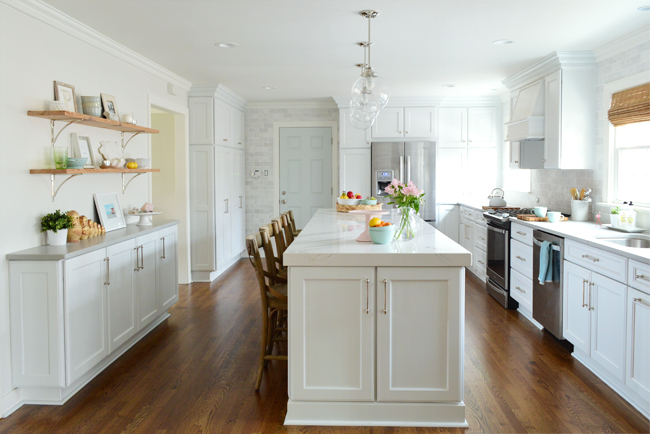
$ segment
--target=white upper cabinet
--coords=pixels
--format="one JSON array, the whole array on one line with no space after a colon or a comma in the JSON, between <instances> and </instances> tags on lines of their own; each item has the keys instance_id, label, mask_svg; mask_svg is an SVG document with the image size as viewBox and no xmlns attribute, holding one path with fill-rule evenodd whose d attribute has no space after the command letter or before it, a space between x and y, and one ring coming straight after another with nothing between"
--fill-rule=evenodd
<instances>
[{"instance_id":1,"label":"white upper cabinet","mask_svg":"<svg viewBox=\"0 0 650 434\"><path fill-rule=\"evenodd\" d=\"M237 109L231 109L231 131L232 141L231 146L238 148L243 148L244 146L245 131L244 128L244 113Z\"/></svg>"},{"instance_id":2,"label":"white upper cabinet","mask_svg":"<svg viewBox=\"0 0 650 434\"><path fill-rule=\"evenodd\" d=\"M439 147L467 147L467 108L440 108L439 111L440 122L439 141Z\"/></svg>"},{"instance_id":3,"label":"white upper cabinet","mask_svg":"<svg viewBox=\"0 0 650 434\"><path fill-rule=\"evenodd\" d=\"M361 130L356 128L351 124L350 117L350 109L346 108L341 108L339 111L339 130L340 128L339 142L340 148L370 148L370 129Z\"/></svg>"},{"instance_id":4,"label":"white upper cabinet","mask_svg":"<svg viewBox=\"0 0 650 434\"><path fill-rule=\"evenodd\" d=\"M560 69L554 73L546 77L545 82L545 120L544 161L544 168L560 168L560 156L561 150L560 145L561 139L560 135L562 123L561 117L562 113L561 105L562 103L561 95L562 81L562 75Z\"/></svg>"},{"instance_id":5,"label":"white upper cabinet","mask_svg":"<svg viewBox=\"0 0 650 434\"><path fill-rule=\"evenodd\" d=\"M408 107L404 109L404 137L423 138L435 138L437 135L437 111L435 107Z\"/></svg>"},{"instance_id":6,"label":"white upper cabinet","mask_svg":"<svg viewBox=\"0 0 650 434\"><path fill-rule=\"evenodd\" d=\"M214 144L214 109L212 97L193 97L189 99L189 113L190 145L199 145Z\"/></svg>"},{"instance_id":7,"label":"white upper cabinet","mask_svg":"<svg viewBox=\"0 0 650 434\"><path fill-rule=\"evenodd\" d=\"M232 112L235 110L226 104L215 99L214 102L215 126L215 144L218 144L228 146L232 146Z\"/></svg>"},{"instance_id":8,"label":"white upper cabinet","mask_svg":"<svg viewBox=\"0 0 650 434\"><path fill-rule=\"evenodd\" d=\"M510 142L509 149L509 169L516 169L520 168L520 142Z\"/></svg>"},{"instance_id":9,"label":"white upper cabinet","mask_svg":"<svg viewBox=\"0 0 650 434\"><path fill-rule=\"evenodd\" d=\"M340 173L339 190L352 191L355 193L360 193L364 197L376 195L378 193L371 190L371 149L345 149L340 151Z\"/></svg>"},{"instance_id":10,"label":"white upper cabinet","mask_svg":"<svg viewBox=\"0 0 650 434\"><path fill-rule=\"evenodd\" d=\"M404 137L404 112L403 108L384 108L379 113L372 127L372 138L400 138Z\"/></svg>"},{"instance_id":11,"label":"white upper cabinet","mask_svg":"<svg viewBox=\"0 0 650 434\"><path fill-rule=\"evenodd\" d=\"M473 147L496 147L497 139L497 107L469 107L467 111L468 130L467 134L468 142L468 146Z\"/></svg>"}]
</instances>

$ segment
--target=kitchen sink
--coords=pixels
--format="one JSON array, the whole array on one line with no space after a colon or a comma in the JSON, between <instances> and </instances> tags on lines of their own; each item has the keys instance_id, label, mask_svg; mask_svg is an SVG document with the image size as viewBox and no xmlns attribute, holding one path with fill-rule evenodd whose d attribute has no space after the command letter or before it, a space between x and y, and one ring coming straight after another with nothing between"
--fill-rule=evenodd
<instances>
[{"instance_id":1,"label":"kitchen sink","mask_svg":"<svg viewBox=\"0 0 650 434\"><path fill-rule=\"evenodd\" d=\"M637 248L650 248L650 237L635 236L633 237L619 237L597 238L600 240L624 246L628 247Z\"/></svg>"}]
</instances>

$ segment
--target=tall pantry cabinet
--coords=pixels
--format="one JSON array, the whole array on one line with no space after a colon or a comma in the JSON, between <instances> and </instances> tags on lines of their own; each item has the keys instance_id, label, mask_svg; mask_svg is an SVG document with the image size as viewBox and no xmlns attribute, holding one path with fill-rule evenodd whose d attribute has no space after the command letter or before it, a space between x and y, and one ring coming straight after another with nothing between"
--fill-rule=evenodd
<instances>
[{"instance_id":1,"label":"tall pantry cabinet","mask_svg":"<svg viewBox=\"0 0 650 434\"><path fill-rule=\"evenodd\" d=\"M220 86L194 86L190 92L189 104L190 110L190 208L192 281L211 281L237 261L245 249L245 192L244 115L245 101L224 87Z\"/></svg>"}]
</instances>

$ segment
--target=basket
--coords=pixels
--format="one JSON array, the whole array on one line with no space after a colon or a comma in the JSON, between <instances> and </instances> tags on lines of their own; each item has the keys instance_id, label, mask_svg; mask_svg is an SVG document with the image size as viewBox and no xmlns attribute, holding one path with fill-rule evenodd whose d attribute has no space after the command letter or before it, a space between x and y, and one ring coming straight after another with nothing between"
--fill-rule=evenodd
<instances>
[{"instance_id":1,"label":"basket","mask_svg":"<svg viewBox=\"0 0 650 434\"><path fill-rule=\"evenodd\" d=\"M382 210L383 204L369 205L342 205L337 203L336 206L337 212L347 213L354 210L366 210L373 211Z\"/></svg>"}]
</instances>

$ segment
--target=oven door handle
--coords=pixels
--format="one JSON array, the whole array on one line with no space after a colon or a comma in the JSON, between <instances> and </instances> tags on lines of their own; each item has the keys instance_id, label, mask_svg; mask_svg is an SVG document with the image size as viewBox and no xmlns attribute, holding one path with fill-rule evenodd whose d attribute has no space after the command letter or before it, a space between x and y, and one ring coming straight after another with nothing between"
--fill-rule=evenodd
<instances>
[{"instance_id":1,"label":"oven door handle","mask_svg":"<svg viewBox=\"0 0 650 434\"><path fill-rule=\"evenodd\" d=\"M505 230L496 228L489 225L487 226L488 230L490 230L501 234L505 234L506 232Z\"/></svg>"}]
</instances>

